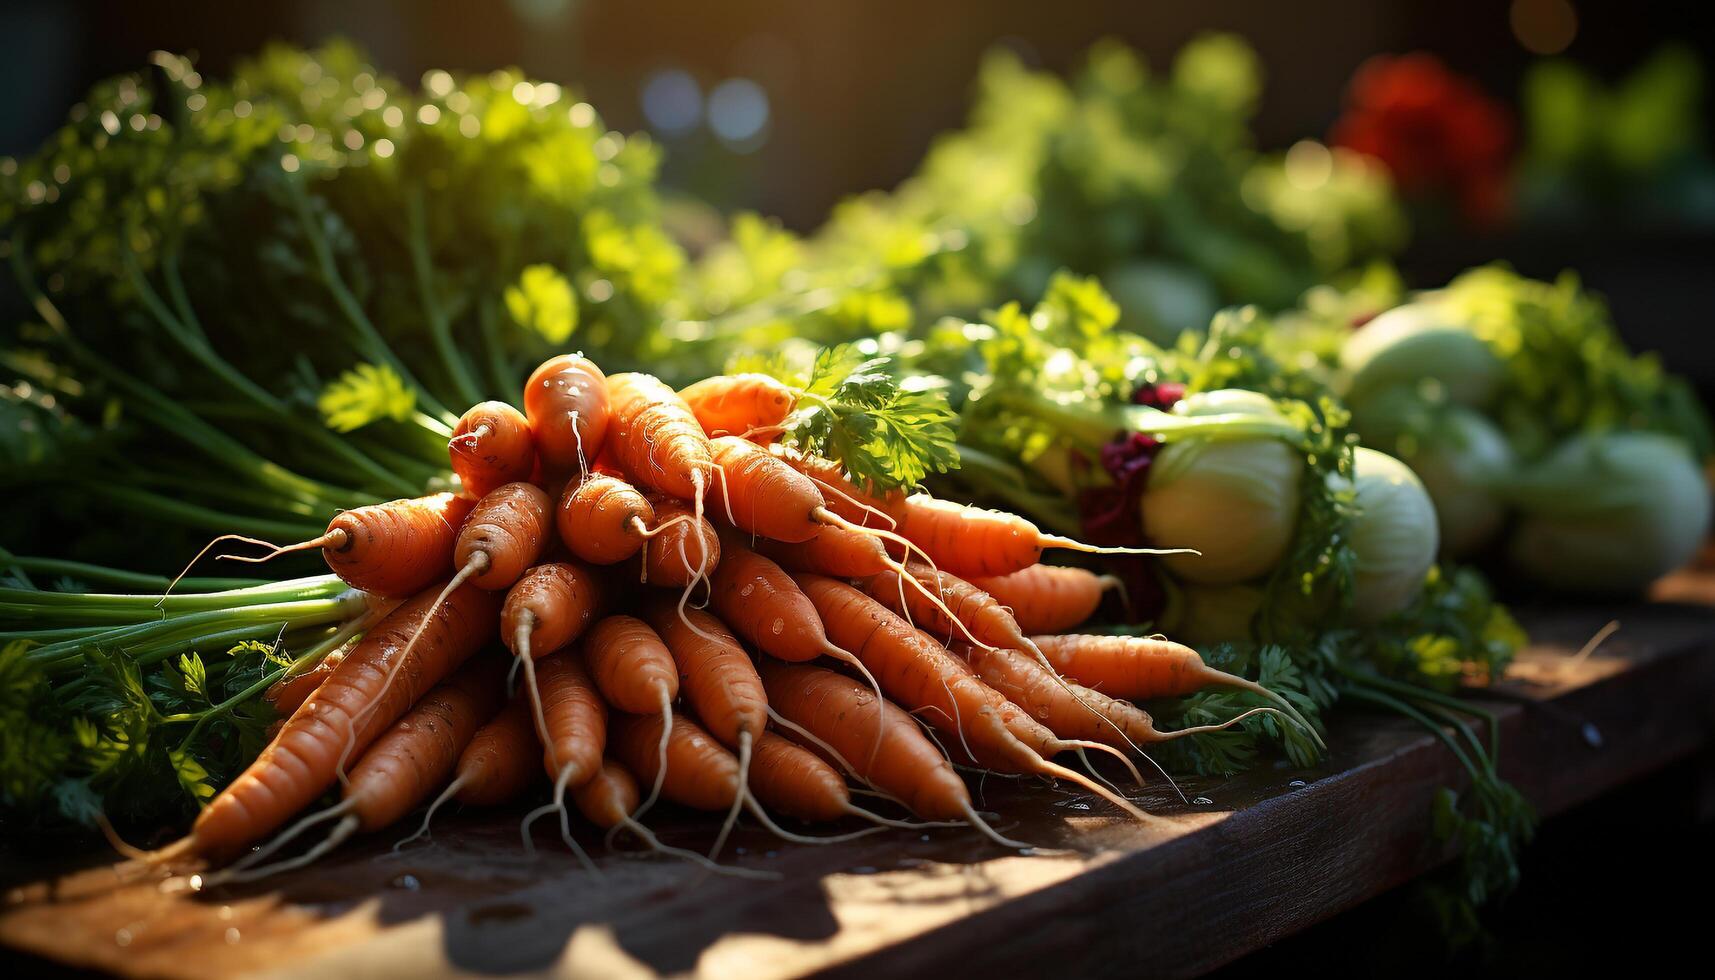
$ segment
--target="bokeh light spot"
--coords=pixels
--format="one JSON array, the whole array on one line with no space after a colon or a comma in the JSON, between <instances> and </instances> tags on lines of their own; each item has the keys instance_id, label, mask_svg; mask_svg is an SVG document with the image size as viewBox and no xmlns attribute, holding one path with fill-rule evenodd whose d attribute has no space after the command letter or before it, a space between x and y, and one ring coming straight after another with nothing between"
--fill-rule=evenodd
<instances>
[{"instance_id":1,"label":"bokeh light spot","mask_svg":"<svg viewBox=\"0 0 1715 980\"><path fill-rule=\"evenodd\" d=\"M695 129L701 120L703 107L701 89L691 74L679 69L667 69L653 73L645 82L641 91L641 103L643 111L652 129L665 136L681 135Z\"/></svg>"},{"instance_id":2,"label":"bokeh light spot","mask_svg":"<svg viewBox=\"0 0 1715 980\"><path fill-rule=\"evenodd\" d=\"M764 134L770 111L767 95L755 82L745 78L733 78L722 82L710 93L708 104L709 126L721 140L737 149L754 149Z\"/></svg>"},{"instance_id":3,"label":"bokeh light spot","mask_svg":"<svg viewBox=\"0 0 1715 980\"><path fill-rule=\"evenodd\" d=\"M1287 181L1296 189L1308 191L1320 188L1331 178L1333 170L1333 155L1326 146L1313 140L1301 140L1289 148L1284 158L1284 173Z\"/></svg>"}]
</instances>

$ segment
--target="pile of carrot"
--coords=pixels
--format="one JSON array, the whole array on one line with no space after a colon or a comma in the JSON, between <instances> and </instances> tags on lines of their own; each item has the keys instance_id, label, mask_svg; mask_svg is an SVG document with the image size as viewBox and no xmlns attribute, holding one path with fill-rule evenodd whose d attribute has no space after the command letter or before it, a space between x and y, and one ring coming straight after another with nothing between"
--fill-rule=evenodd
<instances>
[{"instance_id":1,"label":"pile of carrot","mask_svg":"<svg viewBox=\"0 0 1715 980\"><path fill-rule=\"evenodd\" d=\"M775 384L756 375L710 379L679 393L648 374L607 375L581 355L560 355L532 372L518 408L492 401L469 409L449 442L450 463L465 490L344 511L315 542L333 571L353 587L399 603L367 633L320 666L270 692L284 720L261 755L202 811L186 839L148 856L154 863L193 858L224 867L206 880L248 880L312 861L355 833L382 830L429 803L419 834L442 803L495 806L550 786L548 801L525 822L550 817L579 856L574 820L698 861L711 860L742 813L789 840L836 840L788 830L778 822L866 821L878 827L963 824L1011 846L975 809L962 770L1033 774L1077 782L1140 821L1153 819L1087 768L1090 750L1129 760L1146 745L1187 733L1159 731L1138 702L1225 684L1252 690L1288 723L1309 726L1281 697L1205 665L1194 650L1164 638L1073 635L1095 612L1112 580L1082 569L1039 564L1044 547L1081 547L1010 514L858 485L834 462L769 443L787 409ZM658 799L724 816L708 857L663 846L643 822ZM854 792L893 803L911 817L884 816L855 801ZM320 841L290 859L273 856L311 829ZM301 812L337 788L338 802L300 818Z\"/></svg>"}]
</instances>

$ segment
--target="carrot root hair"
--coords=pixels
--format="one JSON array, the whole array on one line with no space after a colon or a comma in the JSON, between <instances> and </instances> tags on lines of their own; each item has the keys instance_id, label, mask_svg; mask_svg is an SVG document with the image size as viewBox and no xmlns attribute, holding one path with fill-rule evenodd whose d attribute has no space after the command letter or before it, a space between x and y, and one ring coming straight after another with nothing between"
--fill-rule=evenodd
<instances>
[{"instance_id":1,"label":"carrot root hair","mask_svg":"<svg viewBox=\"0 0 1715 980\"><path fill-rule=\"evenodd\" d=\"M967 826L966 821L915 821L886 817L850 803L844 809L849 815L878 824L884 827L909 830L936 828L961 827Z\"/></svg>"},{"instance_id":2,"label":"carrot root hair","mask_svg":"<svg viewBox=\"0 0 1715 980\"><path fill-rule=\"evenodd\" d=\"M652 831L632 817L627 817L613 827L613 831L626 830L638 837L651 851L684 860L696 865L706 872L744 879L778 881L784 877L781 873L755 869L748 869L720 864L699 853L665 844Z\"/></svg>"},{"instance_id":3,"label":"carrot root hair","mask_svg":"<svg viewBox=\"0 0 1715 980\"><path fill-rule=\"evenodd\" d=\"M1102 752L1119 759L1135 782L1140 786L1146 783L1135 765L1122 751L1105 743L1088 740L1056 740L1059 744L1076 749L1088 767L1090 762L1082 754L1087 750Z\"/></svg>"},{"instance_id":4,"label":"carrot root hair","mask_svg":"<svg viewBox=\"0 0 1715 980\"><path fill-rule=\"evenodd\" d=\"M1064 778L1096 794L1122 810L1139 822L1152 825L1160 822L1160 818L1151 815L1136 806L1120 794L1110 790L1093 779L1060 764L1037 756L1037 771L1043 775Z\"/></svg>"},{"instance_id":5,"label":"carrot root hair","mask_svg":"<svg viewBox=\"0 0 1715 980\"><path fill-rule=\"evenodd\" d=\"M823 490L832 493L838 498L869 514L873 515L886 522L888 530L897 530L898 521L890 515L878 508L863 502L830 482L822 480L812 475L805 474L814 483Z\"/></svg>"},{"instance_id":6,"label":"carrot root hair","mask_svg":"<svg viewBox=\"0 0 1715 980\"><path fill-rule=\"evenodd\" d=\"M350 801L346 800L304 817L276 836L273 840L235 862L229 867L228 871L241 871L253 867L276 852L310 828L331 819L343 816L350 811L351 805Z\"/></svg>"},{"instance_id":7,"label":"carrot root hair","mask_svg":"<svg viewBox=\"0 0 1715 980\"><path fill-rule=\"evenodd\" d=\"M256 881L310 865L336 848L356 833L361 822L356 814L347 814L334 828L325 839L301 855L260 867L232 868L202 878L201 887L205 888Z\"/></svg>"},{"instance_id":8,"label":"carrot root hair","mask_svg":"<svg viewBox=\"0 0 1715 980\"><path fill-rule=\"evenodd\" d=\"M734 800L707 858L713 861L724 845L734 827L749 795L748 784L748 773L752 750L752 737L750 731L741 731L739 735L737 786Z\"/></svg>"},{"instance_id":9,"label":"carrot root hair","mask_svg":"<svg viewBox=\"0 0 1715 980\"><path fill-rule=\"evenodd\" d=\"M219 555L219 559L256 563L264 562L285 553L315 548L344 541L348 533L342 529L336 529L310 540L291 545L281 546L265 540L238 534L225 534L215 537L202 547L192 558L169 582L156 605L157 609L172 592L179 582L219 543L232 541L255 545L271 549L266 555L259 557L249 557L233 555Z\"/></svg>"},{"instance_id":10,"label":"carrot root hair","mask_svg":"<svg viewBox=\"0 0 1715 980\"><path fill-rule=\"evenodd\" d=\"M602 877L602 873L589 856L571 834L568 808L564 802L567 785L574 770L572 766L568 765L560 768L556 778L551 801L527 813L521 821L520 830L523 843L527 852L533 856L535 852L534 843L531 836L531 827L536 820L550 813L558 813L562 839L586 870L596 877Z\"/></svg>"},{"instance_id":11,"label":"carrot root hair","mask_svg":"<svg viewBox=\"0 0 1715 980\"><path fill-rule=\"evenodd\" d=\"M1193 555L1201 555L1199 550L1187 548L1163 549L1117 546L1099 546L1088 544L1066 536L1039 533L1037 541L1044 548L1055 548L1095 554L1150 555L1160 556L1188 554Z\"/></svg>"},{"instance_id":12,"label":"carrot root hair","mask_svg":"<svg viewBox=\"0 0 1715 980\"><path fill-rule=\"evenodd\" d=\"M449 800L453 798L466 783L466 778L461 775L453 780L436 798L427 809L420 825L414 833L396 842L390 852L398 855L405 846L421 838L433 839L430 830L431 822L437 811Z\"/></svg>"},{"instance_id":13,"label":"carrot root hair","mask_svg":"<svg viewBox=\"0 0 1715 980\"><path fill-rule=\"evenodd\" d=\"M815 845L823 845L843 842L885 832L889 828L885 826L874 826L841 834L822 836L796 834L781 827L770 817L753 795L746 791L743 795L745 806L769 832L782 839L792 843Z\"/></svg>"},{"instance_id":14,"label":"carrot root hair","mask_svg":"<svg viewBox=\"0 0 1715 980\"><path fill-rule=\"evenodd\" d=\"M978 814L970 802L966 800L963 804L965 816L970 825L1002 847L1025 850L1034 850L1033 845L1007 838L1002 835Z\"/></svg>"},{"instance_id":15,"label":"carrot root hair","mask_svg":"<svg viewBox=\"0 0 1715 980\"><path fill-rule=\"evenodd\" d=\"M648 795L629 817L636 822L656 803L662 790L668 766L667 760L672 728L672 705L665 684L659 684L658 688L660 692L663 727L657 749L657 772Z\"/></svg>"}]
</instances>

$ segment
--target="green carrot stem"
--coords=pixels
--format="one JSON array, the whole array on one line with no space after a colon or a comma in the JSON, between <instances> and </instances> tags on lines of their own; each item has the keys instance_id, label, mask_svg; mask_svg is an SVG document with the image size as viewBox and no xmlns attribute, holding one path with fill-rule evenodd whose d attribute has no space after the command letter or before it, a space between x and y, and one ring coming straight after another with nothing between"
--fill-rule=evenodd
<instances>
[{"instance_id":1,"label":"green carrot stem","mask_svg":"<svg viewBox=\"0 0 1715 980\"><path fill-rule=\"evenodd\" d=\"M182 347L235 390L281 423L395 492L409 493L411 489L407 483L316 422L303 417L270 392L255 383L210 346L189 302L178 272L177 250L169 247L164 265L169 288L178 306L178 316L168 310L144 275L133 254L126 250L126 264L128 276L154 317Z\"/></svg>"},{"instance_id":2,"label":"green carrot stem","mask_svg":"<svg viewBox=\"0 0 1715 980\"><path fill-rule=\"evenodd\" d=\"M1373 672L1337 664L1336 669L1342 674L1360 682L1403 697L1439 705L1449 710L1475 716L1483 719L1490 733L1490 744L1487 750L1488 757L1497 765L1500 753L1500 736L1499 719L1495 712L1449 694L1381 676Z\"/></svg>"},{"instance_id":3,"label":"green carrot stem","mask_svg":"<svg viewBox=\"0 0 1715 980\"><path fill-rule=\"evenodd\" d=\"M290 542L318 537L325 529L324 525L250 517L216 510L147 491L108 484L98 480L73 480L77 485L133 512L170 521L179 525L222 533L235 533L271 540Z\"/></svg>"},{"instance_id":4,"label":"green carrot stem","mask_svg":"<svg viewBox=\"0 0 1715 980\"><path fill-rule=\"evenodd\" d=\"M473 405L483 400L480 388L468 362L455 344L447 315L434 291L433 272L421 188L411 188L407 195L408 245L418 293L432 341L455 389L462 400Z\"/></svg>"},{"instance_id":5,"label":"green carrot stem","mask_svg":"<svg viewBox=\"0 0 1715 980\"><path fill-rule=\"evenodd\" d=\"M507 362L505 346L500 335L498 314L492 298L480 301L478 305L478 320L490 381L497 396L510 400L510 395L522 387L523 380Z\"/></svg>"},{"instance_id":6,"label":"green carrot stem","mask_svg":"<svg viewBox=\"0 0 1715 980\"><path fill-rule=\"evenodd\" d=\"M168 595L136 593L68 593L0 587L0 603L20 604L41 610L68 609L78 612L106 609L146 611L157 615L172 615L180 613L333 597L347 590L347 586L334 575L318 575L206 593Z\"/></svg>"},{"instance_id":7,"label":"green carrot stem","mask_svg":"<svg viewBox=\"0 0 1715 980\"><path fill-rule=\"evenodd\" d=\"M418 400L432 415L439 416L449 425L456 419L438 399L422 385L384 339L344 280L327 239L316 222L310 208L307 194L299 182L294 180L288 184L296 213L313 255L322 283L329 291L344 317L357 334L358 347L367 355L390 366L404 382L415 390Z\"/></svg>"},{"instance_id":8,"label":"green carrot stem","mask_svg":"<svg viewBox=\"0 0 1715 980\"><path fill-rule=\"evenodd\" d=\"M252 628L263 631L298 628L343 620L361 614L368 604L362 593L349 592L339 597L197 612L159 621L116 628L87 638L51 644L28 651L26 656L51 672L75 666L81 662L83 649L92 646L125 646L140 663L147 662L149 654L188 640L206 640L228 631Z\"/></svg>"},{"instance_id":9,"label":"green carrot stem","mask_svg":"<svg viewBox=\"0 0 1715 980\"><path fill-rule=\"evenodd\" d=\"M339 489L297 475L252 453L248 448L207 423L82 344L73 333L68 322L37 285L25 258L26 244L21 234L13 233L9 258L17 281L33 307L74 356L134 399L132 407L166 432L177 437L228 468L289 494L335 502L338 507Z\"/></svg>"},{"instance_id":10,"label":"green carrot stem","mask_svg":"<svg viewBox=\"0 0 1715 980\"><path fill-rule=\"evenodd\" d=\"M1342 688L1342 696L1393 711L1417 722L1444 744L1466 771L1473 784L1479 784L1489 777L1487 773L1479 769L1466 754L1457 741L1447 732L1445 727L1403 700L1385 692L1368 688L1352 685Z\"/></svg>"},{"instance_id":11,"label":"green carrot stem","mask_svg":"<svg viewBox=\"0 0 1715 980\"><path fill-rule=\"evenodd\" d=\"M171 581L168 577L128 571L70 560L13 555L0 553L0 568L11 567L43 575L57 575L88 583L96 583L136 589L164 591ZM185 577L178 580L175 589L187 592L211 592L236 590L269 584L266 579L214 577Z\"/></svg>"}]
</instances>

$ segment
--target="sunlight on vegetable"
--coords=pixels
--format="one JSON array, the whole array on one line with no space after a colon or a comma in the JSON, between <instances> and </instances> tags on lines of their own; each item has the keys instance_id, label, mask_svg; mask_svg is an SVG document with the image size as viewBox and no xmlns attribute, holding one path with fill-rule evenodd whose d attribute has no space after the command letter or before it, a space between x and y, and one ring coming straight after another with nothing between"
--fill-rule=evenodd
<instances>
[{"instance_id":1,"label":"sunlight on vegetable","mask_svg":"<svg viewBox=\"0 0 1715 980\"><path fill-rule=\"evenodd\" d=\"M415 396L398 375L387 365L362 364L345 372L325 387L317 399L317 407L329 427L340 432L350 432L380 420L407 421L415 408Z\"/></svg>"},{"instance_id":2,"label":"sunlight on vegetable","mask_svg":"<svg viewBox=\"0 0 1715 980\"><path fill-rule=\"evenodd\" d=\"M1357 513L1349 532L1356 558L1351 603L1354 620L1367 624L1379 621L1407 607L1418 592L1438 550L1438 532L1434 507L1419 478L1403 462L1362 446L1355 451L1353 483Z\"/></svg>"},{"instance_id":3,"label":"sunlight on vegetable","mask_svg":"<svg viewBox=\"0 0 1715 980\"><path fill-rule=\"evenodd\" d=\"M1157 457L1140 504L1143 526L1151 541L1162 547L1195 549L1201 554L1166 556L1164 563L1187 581L1227 585L1255 578L1272 569L1281 559L1293 532L1298 506L1298 489L1303 467L1299 454L1278 439L1263 438L1205 441L1194 438L1168 444ZM1254 393L1221 391L1186 399L1174 412L1183 416L1243 414L1280 417L1267 398Z\"/></svg>"}]
</instances>

